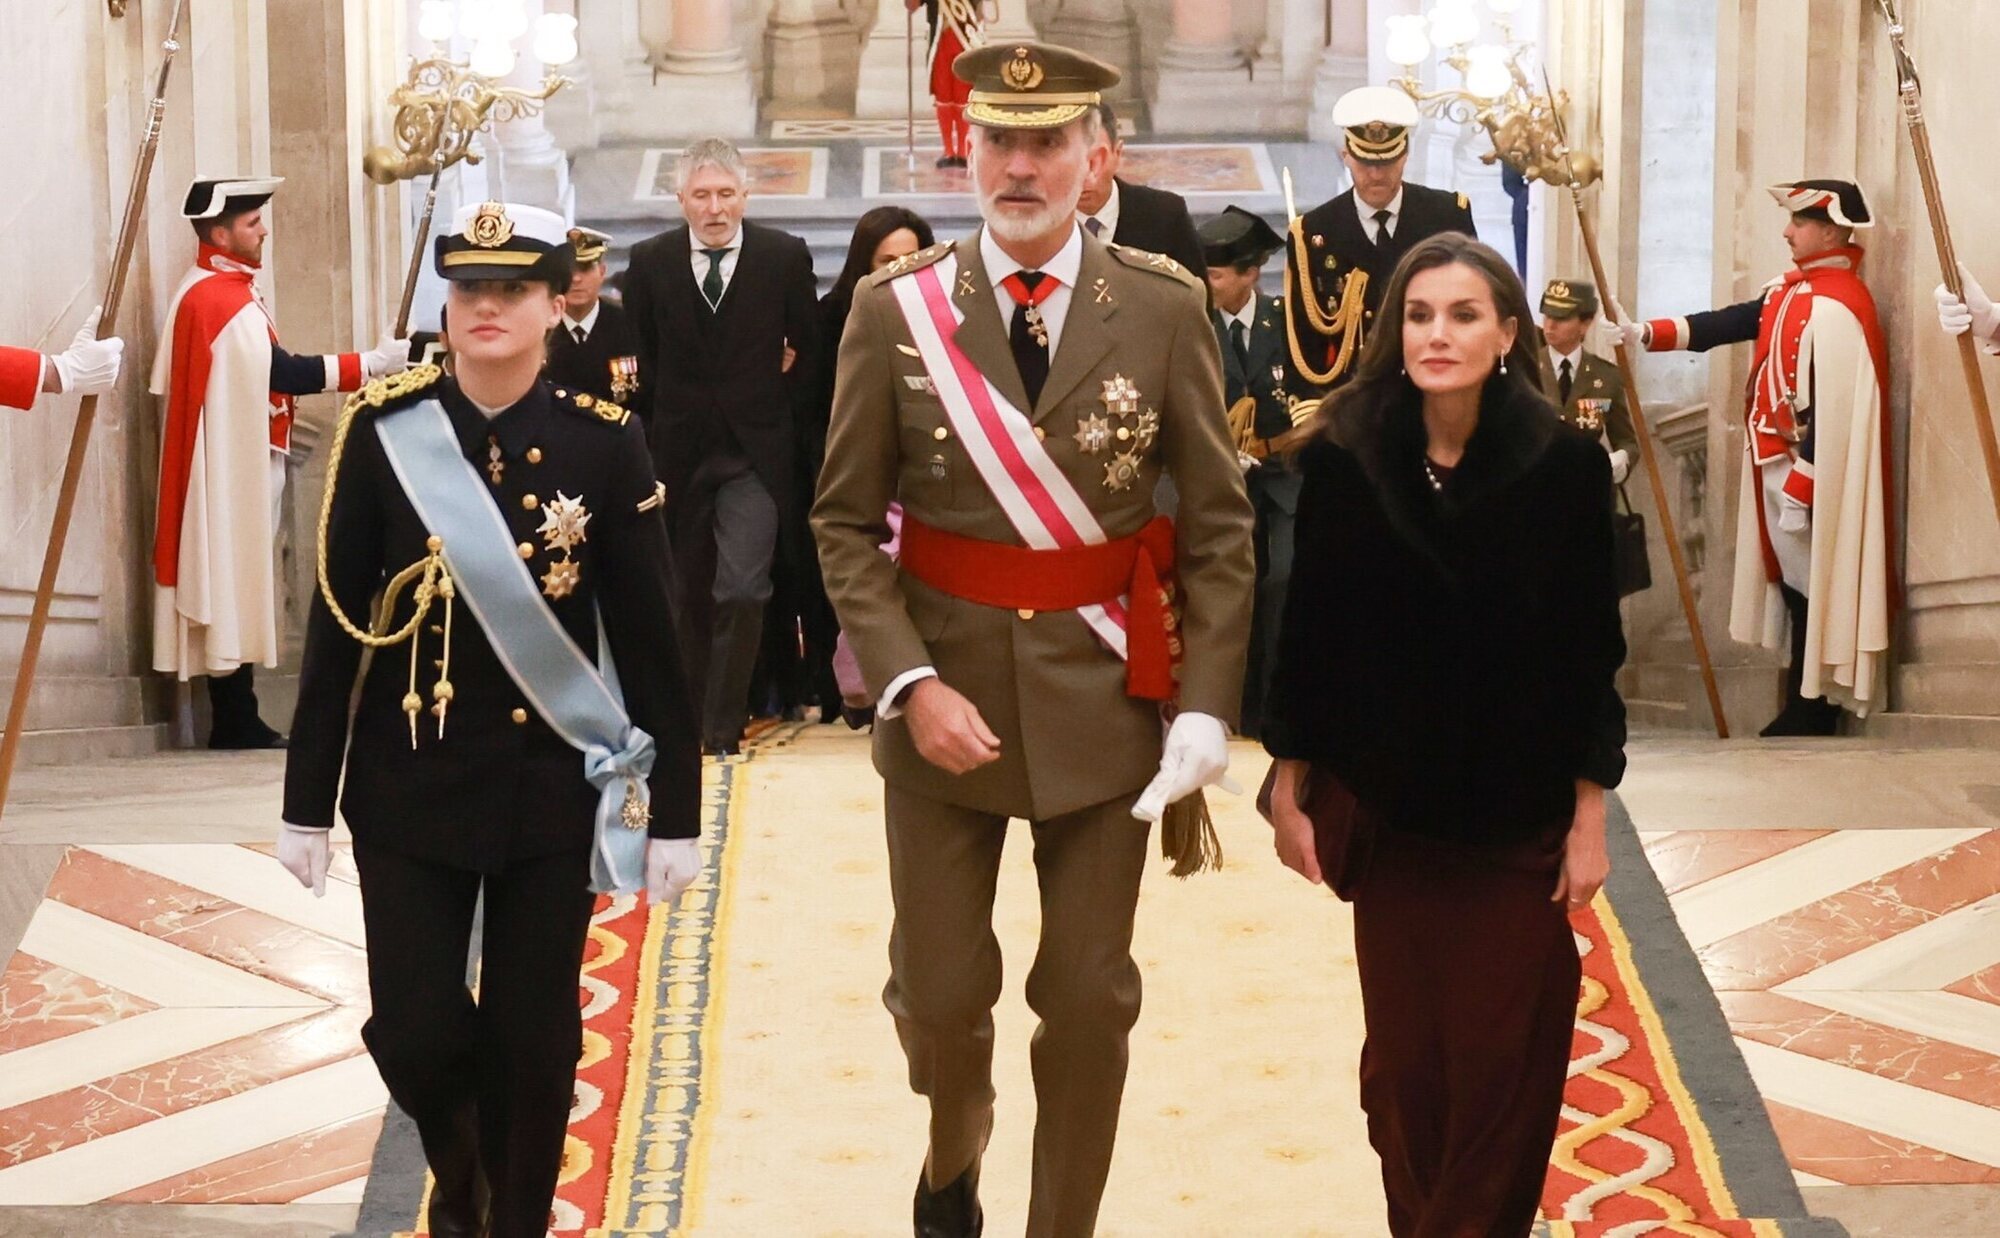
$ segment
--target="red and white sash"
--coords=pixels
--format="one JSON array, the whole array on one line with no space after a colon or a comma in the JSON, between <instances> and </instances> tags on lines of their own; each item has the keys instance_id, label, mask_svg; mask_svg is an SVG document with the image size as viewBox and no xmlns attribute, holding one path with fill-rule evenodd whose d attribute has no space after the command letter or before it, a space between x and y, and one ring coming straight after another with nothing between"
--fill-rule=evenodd
<instances>
[{"instance_id":1,"label":"red and white sash","mask_svg":"<svg viewBox=\"0 0 2000 1238\"><path fill-rule=\"evenodd\" d=\"M946 291L958 267L955 254L894 280L890 285L952 427L963 442L980 475L1024 543L1031 549L1063 549L1103 544L1109 540L1092 511L1034 433L1030 418L1004 396L955 343L954 337L963 317ZM1114 601L1080 607L1077 613L1121 660L1129 656L1127 636L1129 594Z\"/></svg>"}]
</instances>

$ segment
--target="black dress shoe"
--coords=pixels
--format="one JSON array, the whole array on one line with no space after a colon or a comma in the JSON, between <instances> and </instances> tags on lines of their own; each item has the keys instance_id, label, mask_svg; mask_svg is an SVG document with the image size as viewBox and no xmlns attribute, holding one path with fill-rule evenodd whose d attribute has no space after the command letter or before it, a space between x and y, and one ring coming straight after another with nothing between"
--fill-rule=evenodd
<instances>
[{"instance_id":1,"label":"black dress shoe","mask_svg":"<svg viewBox=\"0 0 2000 1238\"><path fill-rule=\"evenodd\" d=\"M207 746L212 750L270 750L287 748L287 736L266 726L253 731L226 730L212 732Z\"/></svg>"},{"instance_id":2,"label":"black dress shoe","mask_svg":"<svg viewBox=\"0 0 2000 1238\"><path fill-rule=\"evenodd\" d=\"M479 1164L476 1121L469 1110L451 1123L436 1147L425 1147L433 1178L433 1187L426 1215L426 1229L431 1238L486 1238L490 1228L490 1186Z\"/></svg>"},{"instance_id":3,"label":"black dress shoe","mask_svg":"<svg viewBox=\"0 0 2000 1238\"><path fill-rule=\"evenodd\" d=\"M1789 737L1829 737L1837 734L1841 711L1840 707L1823 699L1808 699L1793 697L1776 717L1759 732L1760 737L1768 738Z\"/></svg>"},{"instance_id":4,"label":"black dress shoe","mask_svg":"<svg viewBox=\"0 0 2000 1238\"><path fill-rule=\"evenodd\" d=\"M983 1213L977 1198L977 1166L969 1168L950 1184L937 1190L929 1189L925 1175L921 1173L915 1194L913 1213L915 1238L979 1238L983 1231Z\"/></svg>"},{"instance_id":5,"label":"black dress shoe","mask_svg":"<svg viewBox=\"0 0 2000 1238\"><path fill-rule=\"evenodd\" d=\"M740 755L740 744L733 741L719 742L704 743L702 751L705 756L730 757Z\"/></svg>"}]
</instances>

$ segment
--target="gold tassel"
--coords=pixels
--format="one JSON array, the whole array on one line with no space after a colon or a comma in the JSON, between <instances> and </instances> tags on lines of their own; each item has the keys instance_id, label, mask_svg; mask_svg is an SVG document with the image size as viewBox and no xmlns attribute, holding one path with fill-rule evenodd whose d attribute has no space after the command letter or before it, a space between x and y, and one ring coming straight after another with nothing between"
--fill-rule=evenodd
<instances>
[{"instance_id":1,"label":"gold tassel","mask_svg":"<svg viewBox=\"0 0 2000 1238\"><path fill-rule=\"evenodd\" d=\"M1172 861L1172 875L1181 879L1206 870L1220 871L1223 861L1221 845L1204 794L1198 791L1168 805L1161 820L1161 844L1163 857Z\"/></svg>"}]
</instances>

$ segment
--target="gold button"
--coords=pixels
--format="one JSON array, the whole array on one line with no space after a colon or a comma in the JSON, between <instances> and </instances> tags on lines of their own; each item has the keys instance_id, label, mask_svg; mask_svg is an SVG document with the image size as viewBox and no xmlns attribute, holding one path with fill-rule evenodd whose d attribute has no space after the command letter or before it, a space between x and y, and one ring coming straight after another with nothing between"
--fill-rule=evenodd
<instances>
[{"instance_id":1,"label":"gold button","mask_svg":"<svg viewBox=\"0 0 2000 1238\"><path fill-rule=\"evenodd\" d=\"M526 460L530 463L540 463L543 458L543 454L540 448L536 447L530 447L525 454Z\"/></svg>"},{"instance_id":2,"label":"gold button","mask_svg":"<svg viewBox=\"0 0 2000 1238\"><path fill-rule=\"evenodd\" d=\"M1038 441L1046 439L1047 435L1046 429L1037 425L1034 429L1034 434Z\"/></svg>"},{"instance_id":3,"label":"gold button","mask_svg":"<svg viewBox=\"0 0 2000 1238\"><path fill-rule=\"evenodd\" d=\"M1130 428L1122 426L1118 428L1116 435L1119 441L1128 441L1132 435Z\"/></svg>"},{"instance_id":4,"label":"gold button","mask_svg":"<svg viewBox=\"0 0 2000 1238\"><path fill-rule=\"evenodd\" d=\"M524 560L532 559L535 552L535 547L530 543L524 542L517 545L517 551L520 557Z\"/></svg>"},{"instance_id":5,"label":"gold button","mask_svg":"<svg viewBox=\"0 0 2000 1238\"><path fill-rule=\"evenodd\" d=\"M1035 611L1027 608L1017 609L1017 616L1022 620L1031 620L1035 615Z\"/></svg>"},{"instance_id":6,"label":"gold button","mask_svg":"<svg viewBox=\"0 0 2000 1238\"><path fill-rule=\"evenodd\" d=\"M562 398L566 397L567 393L565 389L557 388L554 393L558 398Z\"/></svg>"},{"instance_id":7,"label":"gold button","mask_svg":"<svg viewBox=\"0 0 2000 1238\"><path fill-rule=\"evenodd\" d=\"M934 439L938 441L944 441L950 436L947 427L940 425L934 429L933 434Z\"/></svg>"},{"instance_id":8,"label":"gold button","mask_svg":"<svg viewBox=\"0 0 2000 1238\"><path fill-rule=\"evenodd\" d=\"M539 507L539 500L537 496L531 493L523 496L521 500L521 504L523 508L530 511L535 510Z\"/></svg>"},{"instance_id":9,"label":"gold button","mask_svg":"<svg viewBox=\"0 0 2000 1238\"><path fill-rule=\"evenodd\" d=\"M525 724L528 718L528 714L525 708L516 707L511 712L510 716L513 722L517 724Z\"/></svg>"}]
</instances>

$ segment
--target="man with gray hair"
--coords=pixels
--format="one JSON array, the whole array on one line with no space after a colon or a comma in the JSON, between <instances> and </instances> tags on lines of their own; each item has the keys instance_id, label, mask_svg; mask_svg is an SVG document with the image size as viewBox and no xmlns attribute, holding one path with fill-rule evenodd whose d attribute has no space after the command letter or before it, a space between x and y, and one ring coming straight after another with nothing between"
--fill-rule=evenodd
<instances>
[{"instance_id":1,"label":"man with gray hair","mask_svg":"<svg viewBox=\"0 0 2000 1238\"><path fill-rule=\"evenodd\" d=\"M803 504L796 472L796 408L815 345L816 293L810 251L802 239L743 219L750 189L743 156L726 140L706 139L692 143L679 158L678 197L686 222L633 248L623 297L639 346L641 408L658 476L666 488L667 517L678 571L677 625L691 691L701 704L704 749L714 755L734 754L741 739L779 529Z\"/></svg>"}]
</instances>

